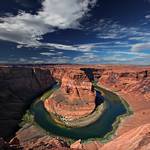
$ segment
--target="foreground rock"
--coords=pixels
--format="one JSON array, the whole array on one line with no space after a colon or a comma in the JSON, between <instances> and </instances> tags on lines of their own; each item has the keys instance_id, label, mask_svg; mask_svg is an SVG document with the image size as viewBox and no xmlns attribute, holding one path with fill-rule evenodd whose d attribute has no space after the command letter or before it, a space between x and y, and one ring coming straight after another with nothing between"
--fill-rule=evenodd
<instances>
[{"instance_id":1,"label":"foreground rock","mask_svg":"<svg viewBox=\"0 0 150 150\"><path fill-rule=\"evenodd\" d=\"M150 124L146 124L144 125L139 127L131 130L129 132L125 133L119 137L115 139L116 140L110 142L102 147L101 150L110 150L110 148L116 150L149 150L150 148Z\"/></svg>"},{"instance_id":2,"label":"foreground rock","mask_svg":"<svg viewBox=\"0 0 150 150\"><path fill-rule=\"evenodd\" d=\"M150 148L150 124L146 124L144 125L139 127L131 130L126 133L125 133L112 141L108 143L103 145L98 142L94 142L87 144L81 144L80 141L78 141L71 145L71 148L78 148L82 150L115 150L149 150Z\"/></svg>"},{"instance_id":3,"label":"foreground rock","mask_svg":"<svg viewBox=\"0 0 150 150\"><path fill-rule=\"evenodd\" d=\"M55 150L61 150L59 149L65 150L69 149L69 146L65 142L58 138L54 138L49 136L44 132L43 131L43 130L34 126L30 124L29 124L27 125L26 125L16 133L16 138L19 139L20 144L23 149L28 150L30 149L35 150L47 150L51 149L53 150L57 149Z\"/></svg>"},{"instance_id":4,"label":"foreground rock","mask_svg":"<svg viewBox=\"0 0 150 150\"><path fill-rule=\"evenodd\" d=\"M11 142L7 142L2 138L0 138L0 149L3 150L21 150L24 148L22 147L21 147L18 139L17 138L13 138L15 139L10 141Z\"/></svg>"}]
</instances>

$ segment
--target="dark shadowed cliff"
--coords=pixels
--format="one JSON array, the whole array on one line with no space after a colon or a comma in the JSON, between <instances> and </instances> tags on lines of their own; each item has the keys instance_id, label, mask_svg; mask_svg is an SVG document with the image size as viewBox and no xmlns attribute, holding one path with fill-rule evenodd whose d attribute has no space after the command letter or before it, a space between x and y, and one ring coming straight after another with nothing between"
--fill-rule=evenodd
<instances>
[{"instance_id":1,"label":"dark shadowed cliff","mask_svg":"<svg viewBox=\"0 0 150 150\"><path fill-rule=\"evenodd\" d=\"M45 90L53 85L55 81L51 75L50 71L46 69L35 68L31 68L7 67L1 67L0 70L0 136L5 137L7 137L13 134L15 129L17 129L21 118L25 111L30 105L35 97L40 94Z\"/></svg>"}]
</instances>

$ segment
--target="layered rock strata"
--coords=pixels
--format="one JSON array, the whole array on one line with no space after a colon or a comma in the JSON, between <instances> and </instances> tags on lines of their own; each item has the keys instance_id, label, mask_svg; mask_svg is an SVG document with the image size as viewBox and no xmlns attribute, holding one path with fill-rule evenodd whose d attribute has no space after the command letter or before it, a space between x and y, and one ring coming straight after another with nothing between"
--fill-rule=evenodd
<instances>
[{"instance_id":1,"label":"layered rock strata","mask_svg":"<svg viewBox=\"0 0 150 150\"><path fill-rule=\"evenodd\" d=\"M95 108L95 93L92 84L89 79L83 71L79 70L72 70L64 74L60 82L61 82L61 86L60 89L55 92L46 100L45 99L44 105L48 112L56 114L60 116L62 116L66 119L71 120L78 119L82 117L86 116L93 112Z\"/></svg>"}]
</instances>

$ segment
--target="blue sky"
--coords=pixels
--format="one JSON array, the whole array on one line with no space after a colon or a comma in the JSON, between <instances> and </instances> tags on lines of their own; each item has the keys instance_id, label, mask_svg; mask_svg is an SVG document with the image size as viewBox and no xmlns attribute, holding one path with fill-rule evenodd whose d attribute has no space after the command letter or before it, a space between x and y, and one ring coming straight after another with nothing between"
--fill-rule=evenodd
<instances>
[{"instance_id":1,"label":"blue sky","mask_svg":"<svg viewBox=\"0 0 150 150\"><path fill-rule=\"evenodd\" d=\"M86 64L127 64L150 65L150 0L75 0L10 0L2 0L0 3L0 63L42 63L63 63Z\"/></svg>"}]
</instances>

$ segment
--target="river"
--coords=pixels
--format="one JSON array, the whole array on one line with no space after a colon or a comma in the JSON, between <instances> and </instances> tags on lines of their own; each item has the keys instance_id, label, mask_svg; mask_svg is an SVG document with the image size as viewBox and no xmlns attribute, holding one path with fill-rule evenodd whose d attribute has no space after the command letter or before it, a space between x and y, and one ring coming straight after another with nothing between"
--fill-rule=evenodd
<instances>
[{"instance_id":1,"label":"river","mask_svg":"<svg viewBox=\"0 0 150 150\"><path fill-rule=\"evenodd\" d=\"M43 96L39 100L35 101L31 108L31 112L33 113L34 117L35 120L38 125L50 133L56 135L69 138L76 139L85 139L98 138L102 139L102 138L106 137L107 134L112 133L112 135L114 131L113 124L117 125L120 123L116 121L118 117L126 114L129 115L130 113L128 109L128 105L116 94L101 87L97 87L97 89L101 91L104 95L104 99L107 106L105 112L93 123L87 126L78 128L69 128L61 126L54 121L50 116L49 114L45 109L43 103L43 97L45 98L45 96ZM51 94L54 90L53 91L49 90L49 91ZM54 87L54 89L57 89L59 87ZM46 92L46 96L47 94L49 92Z\"/></svg>"}]
</instances>

